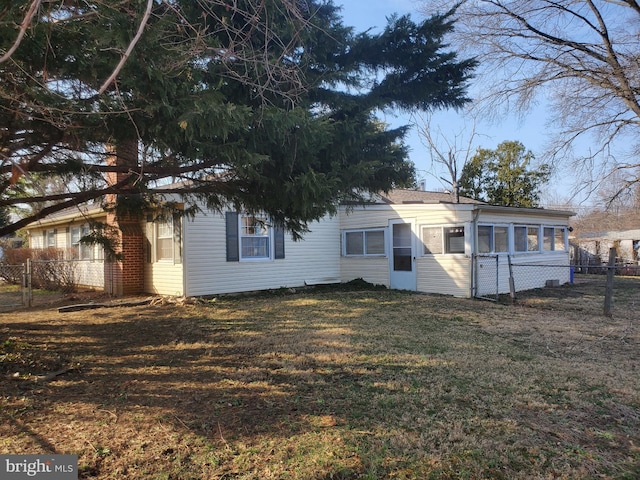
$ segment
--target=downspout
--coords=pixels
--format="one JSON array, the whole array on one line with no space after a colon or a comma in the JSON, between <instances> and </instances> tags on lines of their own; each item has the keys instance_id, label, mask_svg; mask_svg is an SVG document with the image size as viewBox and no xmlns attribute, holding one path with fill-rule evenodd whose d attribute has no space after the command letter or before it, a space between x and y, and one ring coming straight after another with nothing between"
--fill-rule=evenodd
<instances>
[{"instance_id":1,"label":"downspout","mask_svg":"<svg viewBox=\"0 0 640 480\"><path fill-rule=\"evenodd\" d=\"M475 298L475 293L477 286L478 281L477 276L478 274L476 266L476 258L478 241L477 224L478 218L481 211L479 207L474 206L473 218L472 223L472 240L471 263L470 288L470 298Z\"/></svg>"},{"instance_id":2,"label":"downspout","mask_svg":"<svg viewBox=\"0 0 640 480\"><path fill-rule=\"evenodd\" d=\"M180 237L181 246L180 246L182 254L182 273L183 295L185 297L187 297L189 285L188 280L188 276L187 274L189 269L188 262L188 257L185 239L187 235L187 230L186 226L189 222L185 222L185 217L183 214L180 218L181 226L181 239Z\"/></svg>"}]
</instances>

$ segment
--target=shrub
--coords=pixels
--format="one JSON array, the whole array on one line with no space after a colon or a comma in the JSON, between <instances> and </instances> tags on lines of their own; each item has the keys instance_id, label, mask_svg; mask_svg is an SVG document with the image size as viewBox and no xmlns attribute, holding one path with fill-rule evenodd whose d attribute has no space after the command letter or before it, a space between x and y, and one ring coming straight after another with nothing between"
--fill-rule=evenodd
<instances>
[{"instance_id":1,"label":"shrub","mask_svg":"<svg viewBox=\"0 0 640 480\"><path fill-rule=\"evenodd\" d=\"M32 287L55 291L71 292L76 290L77 284L76 264L72 261L65 261L63 250L54 248L40 249L22 248L4 249L1 263L5 265L20 265L26 263L27 259L32 259L31 270L31 281ZM21 282L22 276L22 270L6 268L0 270L0 276L9 283L17 284Z\"/></svg>"}]
</instances>

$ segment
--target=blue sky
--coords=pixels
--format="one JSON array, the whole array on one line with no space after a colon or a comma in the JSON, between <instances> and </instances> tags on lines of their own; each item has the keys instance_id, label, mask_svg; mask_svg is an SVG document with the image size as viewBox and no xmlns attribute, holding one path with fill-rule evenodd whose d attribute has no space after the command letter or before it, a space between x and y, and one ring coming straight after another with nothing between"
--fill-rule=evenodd
<instances>
[{"instance_id":1,"label":"blue sky","mask_svg":"<svg viewBox=\"0 0 640 480\"><path fill-rule=\"evenodd\" d=\"M494 148L504 140L518 140L540 160L546 138L543 132L546 128L544 112L539 108L523 119L512 118L491 122L487 121L479 122L475 129L479 139L475 142L474 147ZM405 0L334 0L336 5L341 5L344 24L355 27L358 32L369 28L380 29L386 25L386 17L394 13L403 14L411 14L417 21L424 17L417 11L422 2ZM431 159L414 128L407 138L407 142L411 149L410 158L416 166L420 177L426 180L428 189L441 189L446 186L438 180L438 176L446 176L442 169L434 171L431 166ZM454 134L459 134L465 126L463 114L452 111L443 111L434 116L434 124L444 132L450 131ZM383 119L392 126L408 124L411 120L406 116L398 116L386 115ZM553 191L562 190L557 177L548 190L553 195ZM473 89L469 92L473 95Z\"/></svg>"}]
</instances>

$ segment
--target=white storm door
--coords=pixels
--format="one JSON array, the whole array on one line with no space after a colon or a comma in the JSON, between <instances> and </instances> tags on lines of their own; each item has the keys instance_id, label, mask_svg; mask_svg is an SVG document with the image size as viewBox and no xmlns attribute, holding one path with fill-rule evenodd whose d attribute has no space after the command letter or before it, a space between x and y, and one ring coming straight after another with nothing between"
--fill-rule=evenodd
<instances>
[{"instance_id":1,"label":"white storm door","mask_svg":"<svg viewBox=\"0 0 640 480\"><path fill-rule=\"evenodd\" d=\"M417 287L417 282L415 264L415 247L413 222L404 220L389 220L390 242L390 287L394 289L415 291Z\"/></svg>"}]
</instances>

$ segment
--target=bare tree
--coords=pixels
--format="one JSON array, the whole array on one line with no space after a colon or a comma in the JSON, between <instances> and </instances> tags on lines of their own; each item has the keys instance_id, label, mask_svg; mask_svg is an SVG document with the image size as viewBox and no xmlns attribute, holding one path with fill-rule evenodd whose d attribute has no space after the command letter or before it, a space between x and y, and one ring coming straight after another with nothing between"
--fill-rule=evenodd
<instances>
[{"instance_id":1,"label":"bare tree","mask_svg":"<svg viewBox=\"0 0 640 480\"><path fill-rule=\"evenodd\" d=\"M433 174L449 186L456 203L459 203L459 183L463 168L469 161L473 154L472 147L475 140L478 135L476 129L476 122L474 117L469 115L471 125L468 129L464 127L456 132L446 130L440 125L435 125L432 113L416 113L413 117L415 127L422 144L426 147L431 159L431 170L438 170L442 167L446 168L449 177L444 177L437 173Z\"/></svg>"},{"instance_id":2,"label":"bare tree","mask_svg":"<svg viewBox=\"0 0 640 480\"><path fill-rule=\"evenodd\" d=\"M524 112L542 99L548 102L551 110L550 124L554 130L551 137L549 154L558 159L573 157L577 161L575 171L593 172L593 165L604 162L604 172L591 179L593 192L599 190L604 177L613 170L624 173L624 188L631 188L640 182L640 67L640 3L635 0L463 0L458 6L454 44L461 49L476 56L481 66L478 72L479 90L483 92L477 100L494 114ZM424 10L449 9L451 2L437 1L424 2ZM596 148L586 153L580 152L586 144L595 144Z\"/></svg>"}]
</instances>

